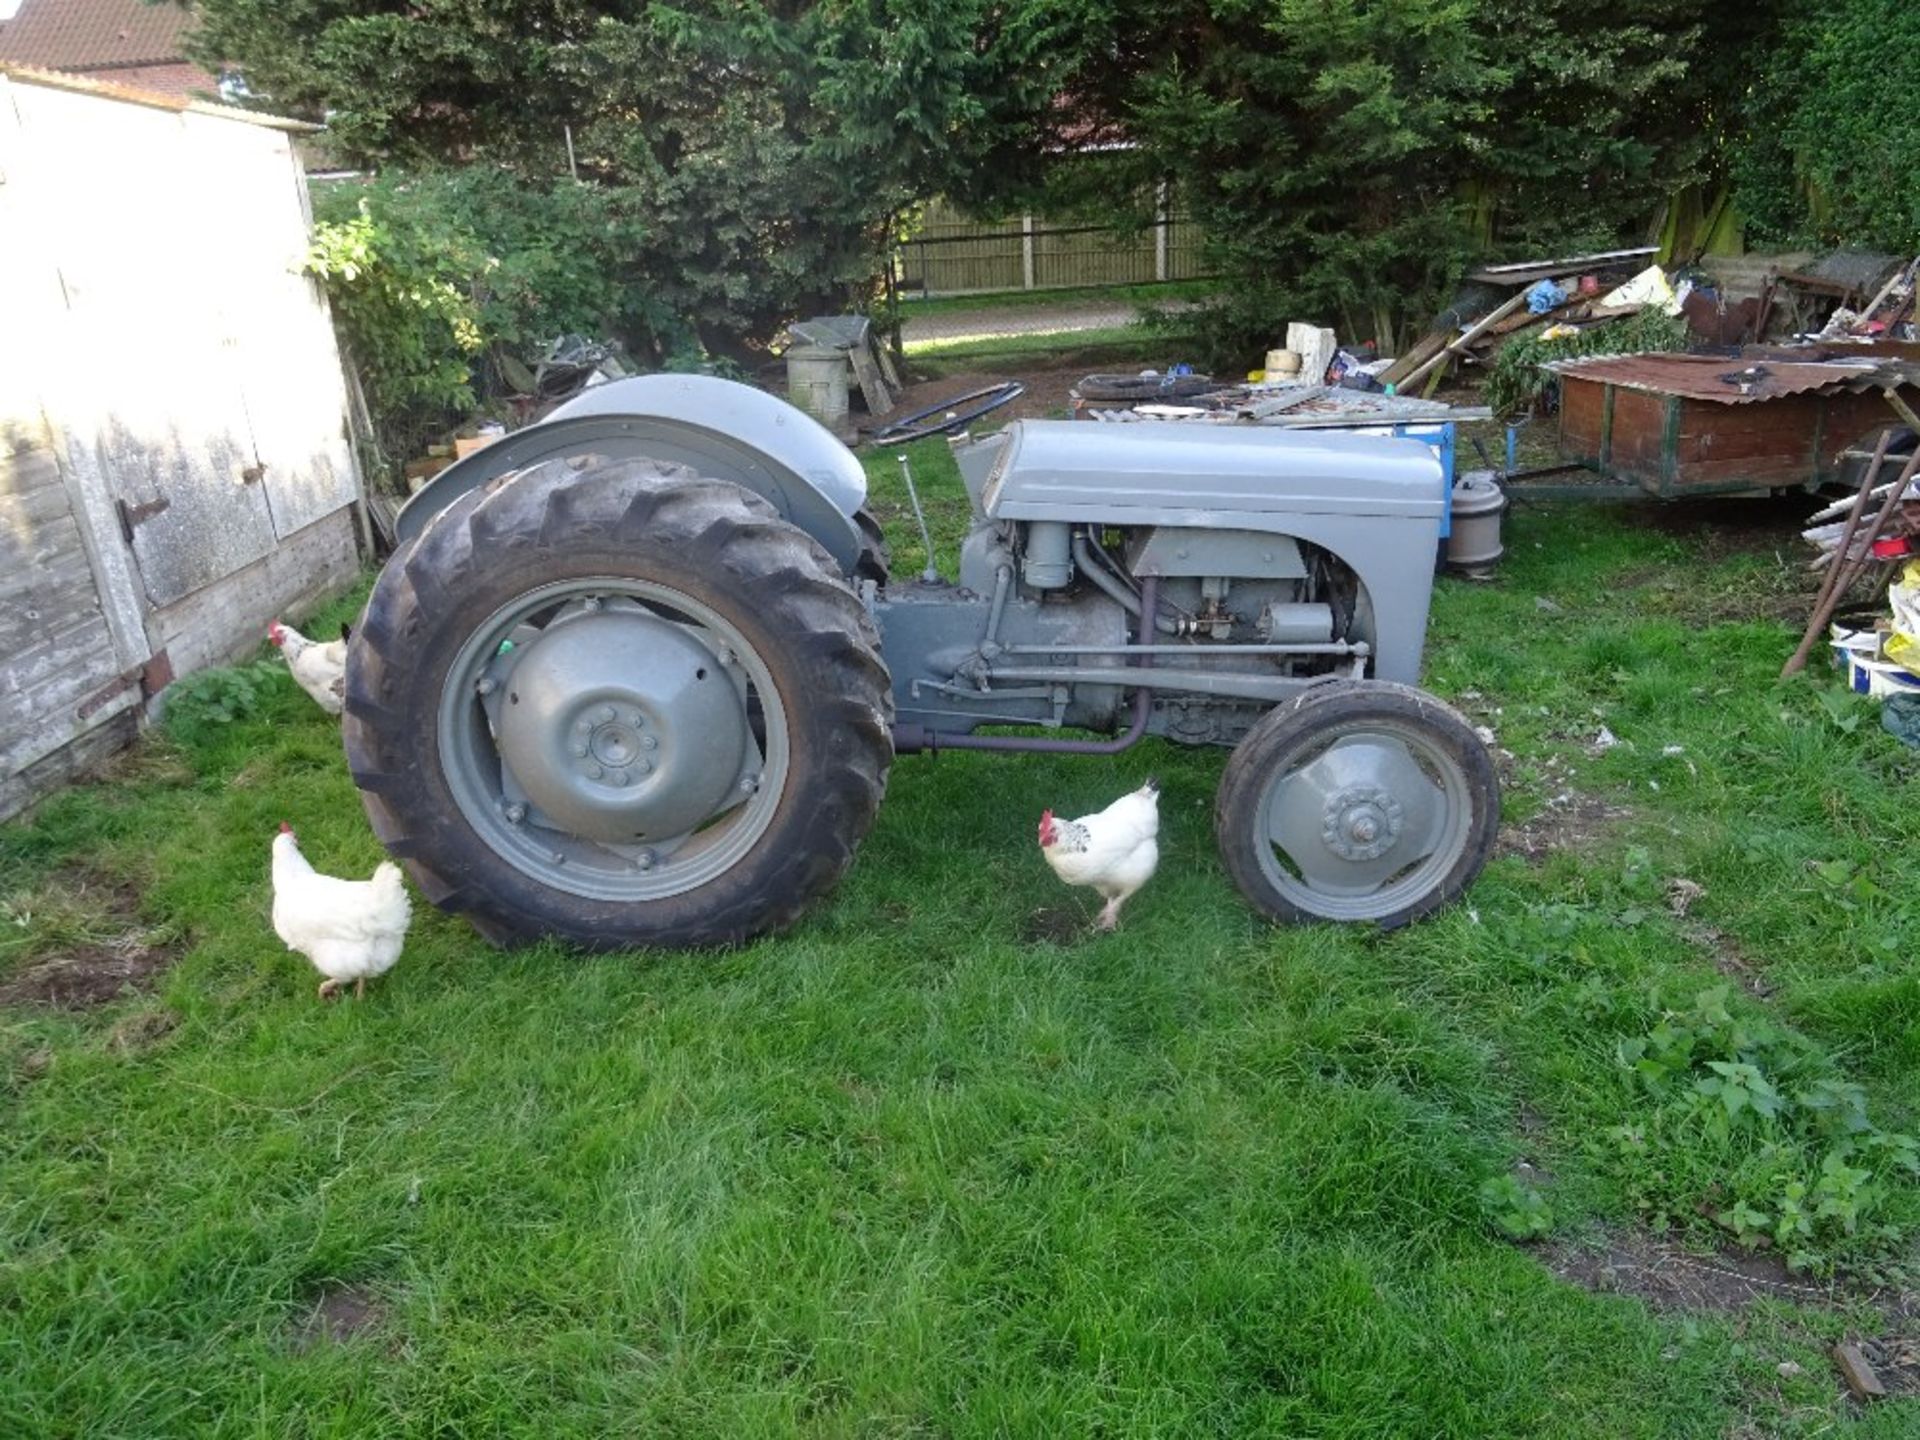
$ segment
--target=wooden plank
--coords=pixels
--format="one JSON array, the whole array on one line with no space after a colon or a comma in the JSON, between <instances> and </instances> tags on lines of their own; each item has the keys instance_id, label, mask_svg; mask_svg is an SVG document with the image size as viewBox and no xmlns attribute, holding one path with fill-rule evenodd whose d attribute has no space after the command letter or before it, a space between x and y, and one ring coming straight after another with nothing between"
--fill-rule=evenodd
<instances>
[{"instance_id":1,"label":"wooden plank","mask_svg":"<svg viewBox=\"0 0 1920 1440\"><path fill-rule=\"evenodd\" d=\"M8 495L23 496L44 489L58 489L61 485L61 474L56 458L45 448L29 448L15 451L9 456L0 456L0 498Z\"/></svg>"},{"instance_id":2,"label":"wooden plank","mask_svg":"<svg viewBox=\"0 0 1920 1440\"><path fill-rule=\"evenodd\" d=\"M1663 493L1670 489L1678 479L1679 457L1679 440L1683 403L1679 396L1667 396L1665 400L1661 438L1661 472Z\"/></svg>"},{"instance_id":3,"label":"wooden plank","mask_svg":"<svg viewBox=\"0 0 1920 1440\"><path fill-rule=\"evenodd\" d=\"M1610 463L1613 440L1614 405L1616 392L1614 386L1603 384L1599 455L1600 468L1604 471Z\"/></svg>"},{"instance_id":4,"label":"wooden plank","mask_svg":"<svg viewBox=\"0 0 1920 1440\"><path fill-rule=\"evenodd\" d=\"M1485 332L1526 303L1526 293L1521 291L1475 323L1457 338L1447 343L1442 352L1408 374L1405 383L1409 388L1426 375L1430 369L1452 354L1461 353Z\"/></svg>"},{"instance_id":5,"label":"wooden plank","mask_svg":"<svg viewBox=\"0 0 1920 1440\"><path fill-rule=\"evenodd\" d=\"M34 563L24 568L0 574L0 598L10 606L31 605L42 608L32 597L74 584L83 585L91 603L97 607L90 566L84 552L76 550L34 558Z\"/></svg>"},{"instance_id":6,"label":"wooden plank","mask_svg":"<svg viewBox=\"0 0 1920 1440\"><path fill-rule=\"evenodd\" d=\"M1378 377L1382 384L1397 384L1417 368L1438 354L1447 344L1449 331L1434 331L1425 335Z\"/></svg>"},{"instance_id":7,"label":"wooden plank","mask_svg":"<svg viewBox=\"0 0 1920 1440\"><path fill-rule=\"evenodd\" d=\"M1609 468L1631 470L1638 478L1658 480L1663 472L1666 397L1646 392L1611 387L1613 396Z\"/></svg>"},{"instance_id":8,"label":"wooden plank","mask_svg":"<svg viewBox=\"0 0 1920 1440\"><path fill-rule=\"evenodd\" d=\"M1858 1345L1850 1342L1835 1344L1832 1354L1845 1382L1855 1398L1863 1402L1885 1399L1888 1392Z\"/></svg>"},{"instance_id":9,"label":"wooden plank","mask_svg":"<svg viewBox=\"0 0 1920 1440\"><path fill-rule=\"evenodd\" d=\"M870 333L873 349L883 377L888 386L895 392L901 391L904 387L889 344L884 336L875 331Z\"/></svg>"},{"instance_id":10,"label":"wooden plank","mask_svg":"<svg viewBox=\"0 0 1920 1440\"><path fill-rule=\"evenodd\" d=\"M17 816L37 799L75 777L85 774L136 739L141 716L140 691L136 688L89 717L92 728L50 747L23 767L0 774L0 822Z\"/></svg>"},{"instance_id":11,"label":"wooden plank","mask_svg":"<svg viewBox=\"0 0 1920 1440\"><path fill-rule=\"evenodd\" d=\"M858 384L870 414L876 416L884 415L893 408L893 400L869 347L865 344L852 346L848 353Z\"/></svg>"},{"instance_id":12,"label":"wooden plank","mask_svg":"<svg viewBox=\"0 0 1920 1440\"><path fill-rule=\"evenodd\" d=\"M56 473L53 485L0 493L0 523L14 538L33 528L49 525L60 519L71 520L71 505Z\"/></svg>"}]
</instances>

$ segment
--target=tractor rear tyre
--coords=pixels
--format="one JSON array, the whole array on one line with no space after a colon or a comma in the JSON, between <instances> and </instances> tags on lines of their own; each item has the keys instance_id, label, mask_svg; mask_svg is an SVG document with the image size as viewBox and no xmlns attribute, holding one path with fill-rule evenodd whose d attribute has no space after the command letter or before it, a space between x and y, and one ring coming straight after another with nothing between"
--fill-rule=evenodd
<instances>
[{"instance_id":1,"label":"tractor rear tyre","mask_svg":"<svg viewBox=\"0 0 1920 1440\"><path fill-rule=\"evenodd\" d=\"M552 935L594 949L722 946L786 928L840 879L877 813L891 760L892 693L873 624L828 553L751 492L672 464L617 460L583 475L560 461L517 472L455 502L382 571L349 650L344 741L374 831L436 906L467 915L482 933L503 944Z\"/></svg>"},{"instance_id":2,"label":"tractor rear tyre","mask_svg":"<svg viewBox=\"0 0 1920 1440\"><path fill-rule=\"evenodd\" d=\"M1216 801L1216 835L1224 862L1242 894L1269 918L1290 923L1360 920L1393 930L1458 899L1493 853L1499 821L1499 784L1490 754L1462 715L1421 689L1386 682L1360 681L1319 685L1270 711L1238 744L1223 774Z\"/></svg>"}]
</instances>

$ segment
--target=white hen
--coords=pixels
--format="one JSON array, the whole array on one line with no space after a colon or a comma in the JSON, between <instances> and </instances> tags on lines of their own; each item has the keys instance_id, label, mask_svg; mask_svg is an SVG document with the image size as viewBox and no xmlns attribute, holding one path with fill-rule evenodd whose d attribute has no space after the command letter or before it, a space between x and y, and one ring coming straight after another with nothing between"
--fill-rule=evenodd
<instances>
[{"instance_id":1,"label":"white hen","mask_svg":"<svg viewBox=\"0 0 1920 1440\"><path fill-rule=\"evenodd\" d=\"M273 927L289 949L305 956L324 977L318 991L321 1000L332 998L348 981L354 984L356 997L363 996L366 979L386 973L399 958L412 911L400 870L390 862L381 862L369 881L349 881L316 873L299 850L292 827L283 822L272 843Z\"/></svg>"},{"instance_id":2,"label":"white hen","mask_svg":"<svg viewBox=\"0 0 1920 1440\"><path fill-rule=\"evenodd\" d=\"M1158 781L1150 777L1140 789L1123 796L1100 812L1074 820L1057 820L1049 809L1043 813L1037 833L1043 856L1059 878L1069 885L1092 887L1106 900L1095 927L1108 932L1117 927L1120 905L1152 877L1158 862Z\"/></svg>"},{"instance_id":3,"label":"white hen","mask_svg":"<svg viewBox=\"0 0 1920 1440\"><path fill-rule=\"evenodd\" d=\"M322 643L310 639L276 619L268 627L268 638L281 652L295 681L330 715L340 716L344 707L345 673L348 644L347 627L343 626L341 639Z\"/></svg>"}]
</instances>

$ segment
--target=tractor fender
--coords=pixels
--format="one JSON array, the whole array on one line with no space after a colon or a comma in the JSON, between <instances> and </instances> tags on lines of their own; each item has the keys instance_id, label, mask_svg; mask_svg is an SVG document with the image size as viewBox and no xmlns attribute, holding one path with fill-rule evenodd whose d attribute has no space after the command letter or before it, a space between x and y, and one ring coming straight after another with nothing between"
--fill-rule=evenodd
<instances>
[{"instance_id":1,"label":"tractor fender","mask_svg":"<svg viewBox=\"0 0 1920 1440\"><path fill-rule=\"evenodd\" d=\"M686 465L707 478L735 483L764 497L783 517L816 539L849 574L861 553L861 535L852 518L866 498L866 476L858 460L828 429L786 401L746 385L707 376L662 374L621 379L588 389L537 423L500 439L443 470L402 508L395 523L398 544L415 540L434 516L460 497L502 475L552 460L592 454L618 460L647 459Z\"/></svg>"}]
</instances>

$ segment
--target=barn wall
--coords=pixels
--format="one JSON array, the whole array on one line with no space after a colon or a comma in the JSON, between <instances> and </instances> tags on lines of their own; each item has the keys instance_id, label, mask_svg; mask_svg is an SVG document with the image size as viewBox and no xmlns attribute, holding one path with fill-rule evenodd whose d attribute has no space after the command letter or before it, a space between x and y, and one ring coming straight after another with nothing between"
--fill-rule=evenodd
<instances>
[{"instance_id":1,"label":"barn wall","mask_svg":"<svg viewBox=\"0 0 1920 1440\"><path fill-rule=\"evenodd\" d=\"M341 510L292 535L258 561L150 616L147 628L155 651L165 650L177 674L234 661L255 652L265 638L265 622L279 615L298 616L351 585L360 569L352 512Z\"/></svg>"},{"instance_id":2,"label":"barn wall","mask_svg":"<svg viewBox=\"0 0 1920 1440\"><path fill-rule=\"evenodd\" d=\"M132 103L89 91L83 82L0 74L0 230L8 250L0 271L0 654L0 820L125 744L158 708L165 679L253 652L274 614L299 614L350 584L359 568L353 508L360 484L346 432L344 382L324 298L300 270L309 228L304 183L286 131L229 113Z\"/></svg>"}]
</instances>

